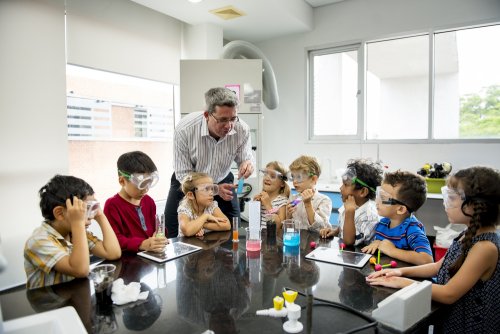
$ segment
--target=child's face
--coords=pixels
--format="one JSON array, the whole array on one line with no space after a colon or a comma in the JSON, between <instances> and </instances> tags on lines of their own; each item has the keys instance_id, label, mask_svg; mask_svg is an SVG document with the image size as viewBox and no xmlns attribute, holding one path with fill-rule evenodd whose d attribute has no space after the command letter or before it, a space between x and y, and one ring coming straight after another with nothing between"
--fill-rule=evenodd
<instances>
[{"instance_id":1,"label":"child's face","mask_svg":"<svg viewBox=\"0 0 500 334\"><path fill-rule=\"evenodd\" d=\"M293 181L294 188L299 192L301 192L307 189L314 189L316 183L317 177L317 176L305 170L292 170L291 173L291 177Z\"/></svg>"},{"instance_id":2,"label":"child's face","mask_svg":"<svg viewBox=\"0 0 500 334\"><path fill-rule=\"evenodd\" d=\"M119 181L122 186L122 190L124 191L126 196L135 201L140 201L148 192L150 188L157 184L158 178L158 172L152 173L134 173L128 177L122 173L119 177Z\"/></svg>"},{"instance_id":3,"label":"child's face","mask_svg":"<svg viewBox=\"0 0 500 334\"><path fill-rule=\"evenodd\" d=\"M194 182L195 189L193 191L194 196L197 203L202 206L207 207L213 202L216 191L214 191L214 187L212 178L205 177L199 179Z\"/></svg>"},{"instance_id":4,"label":"child's face","mask_svg":"<svg viewBox=\"0 0 500 334\"><path fill-rule=\"evenodd\" d=\"M465 196L463 190L459 189L455 189L444 187L442 189L443 200L443 204L450 223L455 224L464 224L468 226L471 218L465 215L462 211L462 206ZM469 208L465 207L464 210L469 214L471 214Z\"/></svg>"},{"instance_id":5,"label":"child's face","mask_svg":"<svg viewBox=\"0 0 500 334\"><path fill-rule=\"evenodd\" d=\"M404 205L398 200L399 185L393 186L384 182L380 187L377 187L376 205L377 209L378 215L392 219L399 217L401 214L408 213L408 211Z\"/></svg>"},{"instance_id":6,"label":"child's face","mask_svg":"<svg viewBox=\"0 0 500 334\"><path fill-rule=\"evenodd\" d=\"M282 174L277 171L274 168L270 167L265 168L267 169L262 169L261 172L263 175L263 190L269 193L275 192L279 192L282 187L284 187L284 182L282 179Z\"/></svg>"},{"instance_id":7,"label":"child's face","mask_svg":"<svg viewBox=\"0 0 500 334\"><path fill-rule=\"evenodd\" d=\"M347 181L343 181L342 186L341 184L340 190L343 203L347 200L348 196L352 195L354 198L357 204L361 203L366 197L362 194L366 188L356 189L354 183Z\"/></svg>"}]
</instances>

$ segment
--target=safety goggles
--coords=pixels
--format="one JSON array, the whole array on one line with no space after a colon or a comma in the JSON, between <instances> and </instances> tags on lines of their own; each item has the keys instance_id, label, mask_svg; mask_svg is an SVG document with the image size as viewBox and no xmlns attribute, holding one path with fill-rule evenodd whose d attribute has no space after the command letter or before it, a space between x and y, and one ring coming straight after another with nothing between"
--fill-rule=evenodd
<instances>
[{"instance_id":1,"label":"safety goggles","mask_svg":"<svg viewBox=\"0 0 500 334\"><path fill-rule=\"evenodd\" d=\"M309 172L310 173L304 172L297 172L295 173L290 173L289 177L288 179L293 182L300 183L316 174Z\"/></svg>"},{"instance_id":2,"label":"safety goggles","mask_svg":"<svg viewBox=\"0 0 500 334\"><path fill-rule=\"evenodd\" d=\"M86 209L87 219L91 219L95 218L95 217L98 212L100 208L100 203L97 201L86 201Z\"/></svg>"},{"instance_id":3,"label":"safety goggles","mask_svg":"<svg viewBox=\"0 0 500 334\"><path fill-rule=\"evenodd\" d=\"M219 186L216 184L201 184L194 188L194 190L205 194L210 194L214 196L219 194Z\"/></svg>"},{"instance_id":4,"label":"safety goggles","mask_svg":"<svg viewBox=\"0 0 500 334\"><path fill-rule=\"evenodd\" d=\"M441 191L443 198L443 204L446 209L456 208L461 206L463 202L466 198L464 191L461 189L453 189L446 186L441 187Z\"/></svg>"},{"instance_id":5,"label":"safety goggles","mask_svg":"<svg viewBox=\"0 0 500 334\"><path fill-rule=\"evenodd\" d=\"M271 180L275 181L274 180L278 179L286 181L287 179L288 178L281 173L277 171L270 169L259 169L259 170L263 175L264 177L268 176Z\"/></svg>"},{"instance_id":6,"label":"safety goggles","mask_svg":"<svg viewBox=\"0 0 500 334\"><path fill-rule=\"evenodd\" d=\"M376 187L376 201L385 205L401 205L405 206L410 213L414 211L407 205L401 201L400 201L396 199L392 198L390 194L383 190L381 186Z\"/></svg>"},{"instance_id":7,"label":"safety goggles","mask_svg":"<svg viewBox=\"0 0 500 334\"><path fill-rule=\"evenodd\" d=\"M159 175L157 171L153 171L155 172L149 174L145 173L135 173L131 174L118 170L119 174L125 177L132 183L140 190L147 189L151 188L155 186L159 180Z\"/></svg>"},{"instance_id":8,"label":"safety goggles","mask_svg":"<svg viewBox=\"0 0 500 334\"><path fill-rule=\"evenodd\" d=\"M353 185L351 184L357 183L362 186L365 187L374 192L376 192L376 190L363 181L361 179L357 178L357 174L355 168L347 168L347 169L342 176L342 180L344 184L349 185Z\"/></svg>"}]
</instances>

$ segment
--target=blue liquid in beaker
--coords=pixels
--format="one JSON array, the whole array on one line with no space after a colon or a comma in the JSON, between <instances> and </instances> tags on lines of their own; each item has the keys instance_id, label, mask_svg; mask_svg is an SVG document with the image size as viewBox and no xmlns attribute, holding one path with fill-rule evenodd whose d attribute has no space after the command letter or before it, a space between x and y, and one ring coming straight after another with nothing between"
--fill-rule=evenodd
<instances>
[{"instance_id":1,"label":"blue liquid in beaker","mask_svg":"<svg viewBox=\"0 0 500 334\"><path fill-rule=\"evenodd\" d=\"M298 246L300 243L300 233L284 233L283 241L285 246Z\"/></svg>"}]
</instances>

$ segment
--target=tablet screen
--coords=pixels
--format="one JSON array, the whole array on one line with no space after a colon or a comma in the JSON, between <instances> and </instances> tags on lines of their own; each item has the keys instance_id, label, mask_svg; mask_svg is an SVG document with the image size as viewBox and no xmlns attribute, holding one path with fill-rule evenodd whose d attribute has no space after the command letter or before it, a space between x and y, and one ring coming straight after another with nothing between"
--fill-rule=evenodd
<instances>
[{"instance_id":1,"label":"tablet screen","mask_svg":"<svg viewBox=\"0 0 500 334\"><path fill-rule=\"evenodd\" d=\"M369 260L371 256L370 254L346 251L342 251L336 248L320 247L306 255L306 258L313 260L321 261L336 264L349 266L353 267L362 268Z\"/></svg>"}]
</instances>

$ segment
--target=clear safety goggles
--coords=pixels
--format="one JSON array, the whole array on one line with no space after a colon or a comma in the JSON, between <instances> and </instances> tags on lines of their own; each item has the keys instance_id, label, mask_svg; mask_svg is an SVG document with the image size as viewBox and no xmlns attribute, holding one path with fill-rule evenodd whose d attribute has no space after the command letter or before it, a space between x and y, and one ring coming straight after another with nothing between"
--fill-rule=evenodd
<instances>
[{"instance_id":1,"label":"clear safety goggles","mask_svg":"<svg viewBox=\"0 0 500 334\"><path fill-rule=\"evenodd\" d=\"M86 209L87 219L94 219L100 208L100 203L97 201L86 201Z\"/></svg>"},{"instance_id":2,"label":"clear safety goggles","mask_svg":"<svg viewBox=\"0 0 500 334\"><path fill-rule=\"evenodd\" d=\"M290 173L289 180L293 182L300 183L316 174L310 172L309 173L305 172L297 172L295 173Z\"/></svg>"},{"instance_id":3,"label":"clear safety goggles","mask_svg":"<svg viewBox=\"0 0 500 334\"><path fill-rule=\"evenodd\" d=\"M376 187L376 201L385 205L401 205L405 206L410 213L414 211L409 207L409 206L402 202L396 199L392 198L390 194L383 190L381 186Z\"/></svg>"},{"instance_id":4,"label":"clear safety goggles","mask_svg":"<svg viewBox=\"0 0 500 334\"><path fill-rule=\"evenodd\" d=\"M466 198L464 191L461 189L453 189L446 186L441 187L441 191L443 198L443 204L446 209L457 208L461 206L463 202Z\"/></svg>"},{"instance_id":5,"label":"clear safety goggles","mask_svg":"<svg viewBox=\"0 0 500 334\"><path fill-rule=\"evenodd\" d=\"M281 173L277 171L270 169L259 169L259 170L263 175L264 177L268 176L271 180L275 181L274 180L278 179L286 181L287 179L288 178Z\"/></svg>"},{"instance_id":6,"label":"clear safety goggles","mask_svg":"<svg viewBox=\"0 0 500 334\"><path fill-rule=\"evenodd\" d=\"M152 188L153 187L158 183L159 179L159 175L157 171L154 172L149 174L145 173L135 173L131 174L118 170L119 174L125 177L132 183L140 190Z\"/></svg>"},{"instance_id":7,"label":"clear safety goggles","mask_svg":"<svg viewBox=\"0 0 500 334\"><path fill-rule=\"evenodd\" d=\"M372 187L371 187L366 183L357 177L357 174L355 168L347 168L347 169L342 176L342 180L345 185L351 185L355 183L357 183L362 186L365 187L374 192L376 192L376 190Z\"/></svg>"},{"instance_id":8,"label":"clear safety goggles","mask_svg":"<svg viewBox=\"0 0 500 334\"><path fill-rule=\"evenodd\" d=\"M210 194L214 196L219 194L219 186L216 184L201 184L194 188L195 191L198 191L205 194Z\"/></svg>"}]
</instances>

